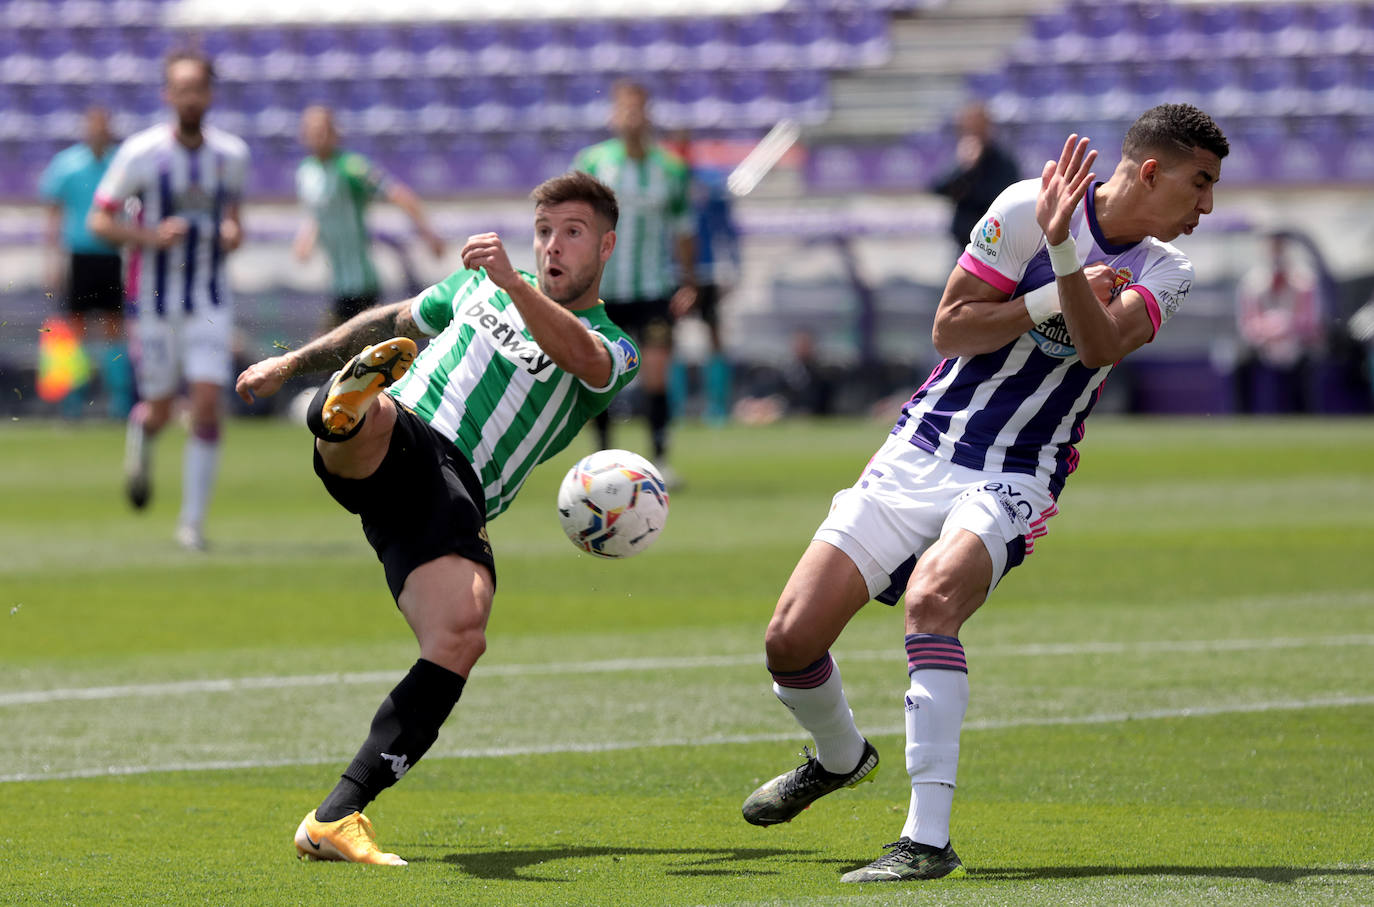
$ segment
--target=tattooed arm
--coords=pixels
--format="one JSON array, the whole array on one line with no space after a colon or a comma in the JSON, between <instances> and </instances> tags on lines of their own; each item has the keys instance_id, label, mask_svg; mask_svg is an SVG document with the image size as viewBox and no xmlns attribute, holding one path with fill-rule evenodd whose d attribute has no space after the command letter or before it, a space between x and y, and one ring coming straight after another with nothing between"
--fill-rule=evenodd
<instances>
[{"instance_id":1,"label":"tattooed arm","mask_svg":"<svg viewBox=\"0 0 1374 907\"><path fill-rule=\"evenodd\" d=\"M296 375L338 369L365 346L402 335L417 340L426 336L412 317L412 300L408 300L376 307L363 311L343 324L299 348L261 361L244 370L237 378L235 389L241 398L251 403L255 396L265 397L276 393L288 379Z\"/></svg>"}]
</instances>

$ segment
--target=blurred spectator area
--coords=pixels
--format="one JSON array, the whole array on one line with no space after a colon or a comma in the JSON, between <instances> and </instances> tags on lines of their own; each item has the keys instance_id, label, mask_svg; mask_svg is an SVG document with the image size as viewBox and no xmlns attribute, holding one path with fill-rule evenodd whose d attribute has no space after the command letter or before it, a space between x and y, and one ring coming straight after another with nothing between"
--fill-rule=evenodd
<instances>
[{"instance_id":1,"label":"blurred spectator area","mask_svg":"<svg viewBox=\"0 0 1374 907\"><path fill-rule=\"evenodd\" d=\"M220 79L212 122L244 136L255 150L254 196L289 196L299 110L309 102L336 106L348 145L374 156L430 196L515 191L565 166L572 151L604 133L609 81L625 74L643 80L653 93L656 122L703 136L747 141L786 116L806 126L812 152L803 175L808 190L823 191L920 186L948 160L947 118L970 95L986 99L1003 137L1031 168L1056 152L1068 130L1091 134L1108 157L1133 116L1155 102L1188 100L1215 114L1234 140L1227 178L1231 183L1374 181L1374 2L1032 2L1028 0L775 0L738 15L517 18L456 21L339 21L261 25L185 24L184 4L151 0L0 0L0 155L0 198L30 198L38 169L77 134L80 112L91 103L108 106L124 135L160 117L160 59L170 47L196 43L214 57ZM949 36L982 32L994 41L966 54ZM883 85L906 84L906 93L890 99ZM940 73L930 63L949 59Z\"/></svg>"}]
</instances>

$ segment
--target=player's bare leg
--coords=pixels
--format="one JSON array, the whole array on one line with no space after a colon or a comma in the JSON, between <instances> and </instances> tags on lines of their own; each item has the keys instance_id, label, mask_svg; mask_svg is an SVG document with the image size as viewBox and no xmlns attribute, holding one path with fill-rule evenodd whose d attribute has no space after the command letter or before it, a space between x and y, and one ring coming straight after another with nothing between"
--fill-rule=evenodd
<instances>
[{"instance_id":1,"label":"player's bare leg","mask_svg":"<svg viewBox=\"0 0 1374 907\"><path fill-rule=\"evenodd\" d=\"M764 641L775 694L816 742L816 756L804 750L804 764L776 777L752 793L741 808L745 820L753 824L768 825L789 821L821 796L872 778L879 759L876 751L857 730L843 690L841 677L829 650L846 624L870 598L865 580L847 554L824 542L813 541L798 563L779 600Z\"/></svg>"},{"instance_id":2,"label":"player's bare leg","mask_svg":"<svg viewBox=\"0 0 1374 907\"><path fill-rule=\"evenodd\" d=\"M868 866L847 874L843 880L857 882L924 880L961 876L965 872L950 843L949 825L957 773L960 732L969 697L967 665L958 634L965 621L982 605L992 582L993 563L983 540L965 529L952 529L931 546L918 561L906 591L906 641L910 686L906 694L906 764L912 781L908 815L899 840L888 846L890 851Z\"/></svg>"}]
</instances>

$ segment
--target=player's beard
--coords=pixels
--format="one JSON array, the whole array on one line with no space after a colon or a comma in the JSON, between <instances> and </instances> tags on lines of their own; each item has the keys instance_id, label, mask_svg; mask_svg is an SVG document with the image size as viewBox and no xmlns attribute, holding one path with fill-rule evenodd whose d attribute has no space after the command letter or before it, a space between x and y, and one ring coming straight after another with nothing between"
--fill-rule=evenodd
<instances>
[{"instance_id":1,"label":"player's beard","mask_svg":"<svg viewBox=\"0 0 1374 907\"><path fill-rule=\"evenodd\" d=\"M560 292L556 292L548 285L546 275L541 271L539 278L540 289L550 298L563 305L576 301L584 295L591 287L596 278L596 274L582 275L576 275L569 273L564 275L569 282L566 289Z\"/></svg>"}]
</instances>

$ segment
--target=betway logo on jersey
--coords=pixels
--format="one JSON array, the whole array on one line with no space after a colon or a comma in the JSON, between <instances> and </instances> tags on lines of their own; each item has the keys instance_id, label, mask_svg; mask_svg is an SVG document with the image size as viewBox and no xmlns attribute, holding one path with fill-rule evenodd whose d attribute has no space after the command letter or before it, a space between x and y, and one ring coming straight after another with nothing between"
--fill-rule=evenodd
<instances>
[{"instance_id":1,"label":"betway logo on jersey","mask_svg":"<svg viewBox=\"0 0 1374 907\"><path fill-rule=\"evenodd\" d=\"M489 305L485 300L478 300L468 305L462 312L462 320L481 334L485 334L499 354L540 381L547 380L555 371L553 361L510 320L510 315Z\"/></svg>"}]
</instances>

